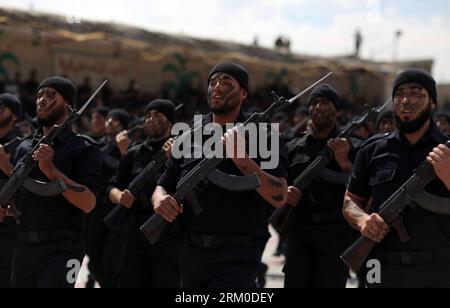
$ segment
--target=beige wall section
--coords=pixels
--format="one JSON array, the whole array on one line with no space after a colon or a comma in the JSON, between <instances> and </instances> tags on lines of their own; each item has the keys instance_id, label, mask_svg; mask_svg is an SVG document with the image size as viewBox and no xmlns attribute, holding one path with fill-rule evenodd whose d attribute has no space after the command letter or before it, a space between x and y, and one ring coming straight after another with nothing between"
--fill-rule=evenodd
<instances>
[{"instance_id":1,"label":"beige wall section","mask_svg":"<svg viewBox=\"0 0 450 308\"><path fill-rule=\"evenodd\" d=\"M450 105L450 84L446 84L442 85L439 85L438 88L438 102L441 104L446 104Z\"/></svg>"},{"instance_id":2,"label":"beige wall section","mask_svg":"<svg viewBox=\"0 0 450 308\"><path fill-rule=\"evenodd\" d=\"M103 78L108 77L114 89L125 89L132 78L138 81L142 92L157 92L167 82L178 82L188 74L194 73L190 80L195 88L204 89L209 70L216 63L225 59L239 62L248 68L251 74L251 90L272 88L276 77L295 92L302 89L330 71L334 71L334 77L327 81L337 88L342 96L354 104L371 104L375 102L382 103L390 94L394 65L387 63L377 63L350 57L345 58L322 58L291 55L284 61L269 60L281 56L276 51L265 49L257 49L254 54L248 52L253 47L228 47L225 42L223 50L217 48L213 51L205 49L205 43L191 39L190 44L186 43L186 39L170 38L170 44L128 38L125 32L118 35L99 32L79 33L52 27L44 22L17 22L0 22L0 55L6 52L12 53L20 62L18 68L13 62L7 61L1 63L12 77L17 70L22 72L23 79L27 78L30 71L36 68L39 79L55 74L67 75L79 85L86 76L90 76L93 85L100 83ZM412 65L431 70L432 60L399 64L395 69ZM182 58L176 58L175 53L180 54ZM166 66L172 66L173 70Z\"/></svg>"}]
</instances>

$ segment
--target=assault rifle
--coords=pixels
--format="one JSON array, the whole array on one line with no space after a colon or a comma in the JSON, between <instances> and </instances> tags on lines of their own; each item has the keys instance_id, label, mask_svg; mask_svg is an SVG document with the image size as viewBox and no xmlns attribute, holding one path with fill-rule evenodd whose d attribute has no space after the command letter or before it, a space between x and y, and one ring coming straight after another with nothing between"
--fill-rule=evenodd
<instances>
[{"instance_id":1,"label":"assault rifle","mask_svg":"<svg viewBox=\"0 0 450 308\"><path fill-rule=\"evenodd\" d=\"M214 153L208 153L204 159L184 177L181 180L178 184L174 198L180 205L198 185L205 179L222 163L223 159L215 157ZM277 95L273 92L274 101L270 107L263 113L255 113L242 125L244 126L250 123L257 123L261 121L273 111L286 104L291 104L318 84L330 76L333 73L330 73L291 99L287 100ZM156 244L159 240L168 224L170 224L160 215L156 213L141 227L141 230L151 244ZM260 180L256 175L256 181Z\"/></svg>"},{"instance_id":2,"label":"assault rifle","mask_svg":"<svg viewBox=\"0 0 450 308\"><path fill-rule=\"evenodd\" d=\"M329 146L325 146L319 153L318 157L295 179L293 186L303 192L311 183L317 177L325 170L327 165L331 162L334 156L333 150ZM372 118L376 117L386 106L390 104L391 100L388 100L384 105L378 108L373 108L367 112L364 116L352 122L339 134L338 138L350 138L355 130ZM287 225L290 216L294 208L293 206L287 204L282 207L277 209L272 215L269 220L273 227L280 233L284 231Z\"/></svg>"}]
</instances>

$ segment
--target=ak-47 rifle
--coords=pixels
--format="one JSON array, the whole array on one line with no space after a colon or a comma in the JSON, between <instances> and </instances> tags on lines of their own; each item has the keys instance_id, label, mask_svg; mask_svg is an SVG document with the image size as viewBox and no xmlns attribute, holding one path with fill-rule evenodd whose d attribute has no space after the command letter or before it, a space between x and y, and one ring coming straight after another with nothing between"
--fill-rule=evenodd
<instances>
[{"instance_id":1,"label":"ak-47 rifle","mask_svg":"<svg viewBox=\"0 0 450 308\"><path fill-rule=\"evenodd\" d=\"M43 144L52 144L55 138L67 127L73 124L77 120L90 104L107 82L106 79L78 112L74 111L70 106L70 115L59 125L53 126L45 136L43 136L30 152L25 155L19 167L11 176L7 183L3 187L0 192L0 207L6 208L10 205L12 200L17 193L28 179L29 176L37 165L37 161L33 159L34 152ZM11 207L16 217L20 216L20 212L14 207Z\"/></svg>"},{"instance_id":2,"label":"ak-47 rifle","mask_svg":"<svg viewBox=\"0 0 450 308\"><path fill-rule=\"evenodd\" d=\"M429 183L437 178L435 171L433 166L425 160L416 170L415 174L409 179L388 199L383 203L378 214L388 225L396 227L399 237L402 242L406 242L410 239L403 226L401 213L410 205L411 198L414 194L423 190ZM356 272L358 271L369 256L376 243L369 239L363 236L361 236L357 241L342 254L341 258L350 268ZM445 144L450 148L450 141Z\"/></svg>"},{"instance_id":3,"label":"ak-47 rifle","mask_svg":"<svg viewBox=\"0 0 450 308\"><path fill-rule=\"evenodd\" d=\"M147 183L151 181L157 182L159 178L158 171L166 164L167 158L164 151L162 149L154 158L136 177L129 185L128 189L136 198L141 195ZM105 217L103 221L107 227L112 230L118 226L119 226L129 209L118 203L111 212ZM184 105L183 103L176 107L176 111L180 110ZM128 133L129 137L130 136L131 129Z\"/></svg>"},{"instance_id":4,"label":"ak-47 rifle","mask_svg":"<svg viewBox=\"0 0 450 308\"><path fill-rule=\"evenodd\" d=\"M146 185L151 181L156 182L159 178L158 171L163 167L167 160L165 153L161 150L155 157L136 177L129 185L128 189L131 193L131 194L137 198L141 195ZM117 204L114 208L103 220L106 226L112 230L121 224L122 221L128 211L128 208L121 204Z\"/></svg>"},{"instance_id":5,"label":"ak-47 rifle","mask_svg":"<svg viewBox=\"0 0 450 308\"><path fill-rule=\"evenodd\" d=\"M204 159L184 177L181 180L178 184L174 198L180 205L200 183L222 163L223 159L221 158L216 158L213 153L208 153ZM244 126L250 123L258 123L275 110L285 104L291 104L299 98L331 75L333 73L330 73L288 101L272 92L274 99L273 104L263 113L255 113L242 125ZM161 237L165 229L169 223L159 214L155 213L140 229L153 246L157 243Z\"/></svg>"},{"instance_id":6,"label":"ak-47 rifle","mask_svg":"<svg viewBox=\"0 0 450 308\"><path fill-rule=\"evenodd\" d=\"M332 150L329 146L325 146L320 152L316 159L295 179L293 186L303 192L311 183L311 182L323 172L328 164L332 161L334 155ZM364 116L352 122L340 133L338 138L350 138L354 131L370 119L376 116L386 107L390 104L391 100L390 98L384 105L378 108L373 108L367 112ZM294 208L293 206L287 204L282 207L277 209L272 215L269 220L272 225L279 233L283 232L287 225L290 216Z\"/></svg>"}]
</instances>

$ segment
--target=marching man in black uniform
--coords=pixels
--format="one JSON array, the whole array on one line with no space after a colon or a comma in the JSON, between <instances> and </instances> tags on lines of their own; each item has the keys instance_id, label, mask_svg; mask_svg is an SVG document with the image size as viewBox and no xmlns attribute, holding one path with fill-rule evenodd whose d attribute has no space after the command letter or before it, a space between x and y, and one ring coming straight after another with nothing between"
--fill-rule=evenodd
<instances>
[{"instance_id":1,"label":"marching man in black uniform","mask_svg":"<svg viewBox=\"0 0 450 308\"><path fill-rule=\"evenodd\" d=\"M14 96L10 94L0 94L0 144L3 146L0 146L0 188L4 185L8 179L13 168L11 161L11 153L6 153L3 147L6 144L16 138L13 128L22 115L22 103ZM0 288L7 288L10 286L12 258L17 240L17 228L15 219L11 217L2 217L2 211L0 208L0 247Z\"/></svg>"},{"instance_id":2,"label":"marching man in black uniform","mask_svg":"<svg viewBox=\"0 0 450 308\"><path fill-rule=\"evenodd\" d=\"M123 255L125 248L125 235L123 230L110 230L104 225L103 220L107 214L111 211L112 205L108 198L107 189L110 181L119 166L120 160L129 144L121 147L116 141L116 137L120 132L129 127L130 117L128 113L121 109L115 109L108 112L106 116L105 127L105 136L98 141L99 146L102 159L102 175L101 188L96 208L90 213L88 221L87 252L89 259L89 267L90 274L88 287L94 286L94 281L98 281L102 288L116 288L118 285L118 277L122 263Z\"/></svg>"},{"instance_id":3,"label":"marching man in black uniform","mask_svg":"<svg viewBox=\"0 0 450 308\"><path fill-rule=\"evenodd\" d=\"M431 113L437 102L436 81L424 71L416 69L409 69L398 75L394 83L393 91L394 109L397 124L397 128L393 133L375 136L367 141L362 147L356 159L353 172L345 199L344 214L349 223L364 236L378 243L369 259L379 261L381 273L378 278L368 282L369 287L450 287L450 211L448 207L450 203L450 150L444 145L449 139L440 132L431 118ZM424 190L410 197L410 209L403 214L404 228L398 223L396 229L406 231L411 239L402 243L396 234L377 213L381 205L411 177L419 165L426 160L433 166L438 178L430 183Z\"/></svg>"},{"instance_id":4,"label":"marching man in black uniform","mask_svg":"<svg viewBox=\"0 0 450 308\"><path fill-rule=\"evenodd\" d=\"M172 230L167 230L162 241L154 246L150 245L144 235L139 231L139 227L154 213L150 198L156 187L157 182L149 180L140 196L135 196L127 189L130 182L163 150L168 159L171 154L171 145L174 139L170 139L172 126L175 122L175 108L172 102L160 99L150 102L146 109L146 123L149 136L145 142L131 148L121 160L117 173L110 182L109 197L112 203L122 205L130 209L124 222L127 226L128 230L126 254L121 272L119 286L123 288L181 288L181 281L178 263L178 257L182 242L180 235L174 229L175 225L170 226Z\"/></svg>"},{"instance_id":5,"label":"marching man in black uniform","mask_svg":"<svg viewBox=\"0 0 450 308\"><path fill-rule=\"evenodd\" d=\"M27 192L21 192L16 203L22 212L19 221L18 245L14 254L12 273L12 286L22 288L68 288L73 287L84 256L82 214L91 212L94 208L96 203L96 196L100 189L101 175L101 159L98 147L93 140L87 137L75 134L69 126L62 133L57 136L52 145L41 145L32 158L39 163L31 174L31 178L45 182L61 180L70 188L61 195L54 197L43 197ZM70 80L60 77L51 77L46 79L40 84L36 101L38 119L41 127L35 135L23 141L14 154L12 160L17 168L21 160L50 128L63 122L70 112L68 107L73 105L75 101L75 87Z\"/></svg>"},{"instance_id":6,"label":"marching man in black uniform","mask_svg":"<svg viewBox=\"0 0 450 308\"><path fill-rule=\"evenodd\" d=\"M352 230L348 226L342 215L342 199L345 193L346 183L335 183L325 177L321 177L314 180L305 191L300 191L294 186L289 187L288 204L295 207L287 227L287 245L285 273L285 288L345 288L349 271L342 263L339 257L341 252L351 243ZM312 121L312 131L292 141L288 145L290 166L289 171L289 182L291 183L314 161L321 149L328 145L334 152L334 159L326 168L334 173L350 174L352 165L349 155L351 146L348 140L336 138L340 134L336 124L340 103L339 96L333 88L327 85L322 85L315 88L312 92L309 99L309 111Z\"/></svg>"},{"instance_id":7,"label":"marching man in black uniform","mask_svg":"<svg viewBox=\"0 0 450 308\"><path fill-rule=\"evenodd\" d=\"M262 170L259 165L260 159L240 158L224 159L218 169L227 173L240 176L246 176L256 173L262 184L258 189L246 192L232 192L206 182L197 192L198 203L203 210L201 214L195 215L190 205L179 205L170 194L175 193L177 182L190 170L198 164L200 160L190 158L170 159L152 198L155 211L168 221L173 222L183 212L180 216L182 231L186 232L186 241L180 256L180 260L183 287L200 288L254 288L263 248L266 242L267 224L266 207L267 203L278 208L285 204L287 196L286 169L287 163L286 150L281 145L279 151L280 158L278 167L272 170ZM203 126L213 122L223 126L229 123L244 123L246 119L241 110L242 106L248 95L249 76L244 67L231 63L220 63L211 70L208 80L208 92L207 97L212 113L204 117ZM232 152L232 138L237 136L236 130L230 130L224 136L227 151Z\"/></svg>"}]
</instances>

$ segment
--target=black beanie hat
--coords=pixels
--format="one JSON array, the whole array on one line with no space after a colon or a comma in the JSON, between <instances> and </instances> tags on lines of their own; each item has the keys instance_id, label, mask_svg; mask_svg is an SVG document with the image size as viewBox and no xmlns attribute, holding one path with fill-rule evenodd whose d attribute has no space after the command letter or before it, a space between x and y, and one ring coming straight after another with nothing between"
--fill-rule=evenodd
<instances>
[{"instance_id":1,"label":"black beanie hat","mask_svg":"<svg viewBox=\"0 0 450 308\"><path fill-rule=\"evenodd\" d=\"M450 122L450 113L443 111L439 112L438 112L433 115L434 120L435 119L440 118L442 117L446 119L449 124Z\"/></svg>"},{"instance_id":2,"label":"black beanie hat","mask_svg":"<svg viewBox=\"0 0 450 308\"><path fill-rule=\"evenodd\" d=\"M383 119L395 119L395 115L393 111L389 109L387 110L385 110L379 114L379 115L376 122L376 127L378 128L380 124Z\"/></svg>"},{"instance_id":3,"label":"black beanie hat","mask_svg":"<svg viewBox=\"0 0 450 308\"><path fill-rule=\"evenodd\" d=\"M46 87L51 88L55 90L56 90L73 108L75 104L76 90L75 86L72 81L66 78L57 76L53 76L46 79L39 85L38 90L38 91L41 89Z\"/></svg>"},{"instance_id":4,"label":"black beanie hat","mask_svg":"<svg viewBox=\"0 0 450 308\"><path fill-rule=\"evenodd\" d=\"M5 93L0 95L0 105L3 105L9 108L13 114L15 114L20 120L22 117L22 103L15 96L8 93Z\"/></svg>"},{"instance_id":5,"label":"black beanie hat","mask_svg":"<svg viewBox=\"0 0 450 308\"><path fill-rule=\"evenodd\" d=\"M330 86L326 84L324 84L315 88L311 93L308 101L310 106L313 100L320 97L326 98L330 100L333 103L337 110L341 109L340 108L340 99L338 94L336 90Z\"/></svg>"},{"instance_id":6,"label":"black beanie hat","mask_svg":"<svg viewBox=\"0 0 450 308\"><path fill-rule=\"evenodd\" d=\"M111 110L110 108L103 106L101 107L97 107L94 111L93 113L97 113L101 115L105 118L106 118Z\"/></svg>"},{"instance_id":7,"label":"black beanie hat","mask_svg":"<svg viewBox=\"0 0 450 308\"><path fill-rule=\"evenodd\" d=\"M242 66L234 63L228 62L222 62L224 63L220 63L213 67L209 74L208 81L208 85L210 81L212 76L217 73L226 73L233 77L240 85L240 86L248 92L249 86L249 78L248 71Z\"/></svg>"},{"instance_id":8,"label":"black beanie hat","mask_svg":"<svg viewBox=\"0 0 450 308\"><path fill-rule=\"evenodd\" d=\"M171 123L174 124L176 120L176 109L173 103L169 100L159 99L157 99L152 101L147 105L145 114L153 110L156 110L164 114Z\"/></svg>"},{"instance_id":9,"label":"black beanie hat","mask_svg":"<svg viewBox=\"0 0 450 308\"><path fill-rule=\"evenodd\" d=\"M113 109L115 110L111 110L107 115L107 119L108 118L112 117L118 120L121 124L121 125L125 130L129 128L129 124L131 120L131 118L129 114L124 110L120 109Z\"/></svg>"},{"instance_id":10,"label":"black beanie hat","mask_svg":"<svg viewBox=\"0 0 450 308\"><path fill-rule=\"evenodd\" d=\"M433 99L436 104L437 102L437 96L436 81L425 71L420 69L412 68L413 69L408 69L400 73L396 78L394 82L393 94L393 98L398 87L406 83L416 83L420 85L427 90L429 96Z\"/></svg>"}]
</instances>

